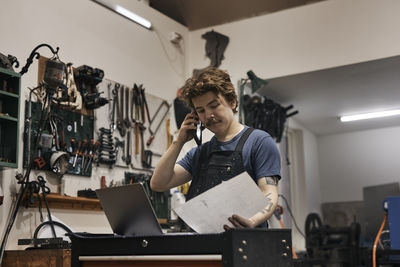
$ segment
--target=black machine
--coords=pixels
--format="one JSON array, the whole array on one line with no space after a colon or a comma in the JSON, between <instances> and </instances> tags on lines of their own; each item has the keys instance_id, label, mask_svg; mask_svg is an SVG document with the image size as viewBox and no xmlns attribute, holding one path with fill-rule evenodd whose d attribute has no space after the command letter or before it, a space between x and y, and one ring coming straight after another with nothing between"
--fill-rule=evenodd
<instances>
[{"instance_id":1,"label":"black machine","mask_svg":"<svg viewBox=\"0 0 400 267\"><path fill-rule=\"evenodd\" d=\"M360 252L359 245L361 229L359 223L353 222L349 227L331 227L328 225L323 225L321 219L317 213L311 213L306 217L305 228L307 256L299 260L295 266L330 266L353 267L359 266L360 258Z\"/></svg>"},{"instance_id":2,"label":"black machine","mask_svg":"<svg viewBox=\"0 0 400 267\"><path fill-rule=\"evenodd\" d=\"M68 234L72 242L71 267L79 267L83 263L78 258L82 256L125 256L142 255L146 256L153 255L220 255L223 267L287 267L292 266L291 241L291 234L289 229L246 229L242 230L232 230L218 234L174 234L147 236L127 236L75 233Z\"/></svg>"}]
</instances>

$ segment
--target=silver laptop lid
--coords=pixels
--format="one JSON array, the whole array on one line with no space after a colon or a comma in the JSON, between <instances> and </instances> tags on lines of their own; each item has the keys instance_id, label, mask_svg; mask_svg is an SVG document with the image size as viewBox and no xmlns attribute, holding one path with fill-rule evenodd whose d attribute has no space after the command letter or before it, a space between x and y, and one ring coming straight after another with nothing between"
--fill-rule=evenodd
<instances>
[{"instance_id":1,"label":"silver laptop lid","mask_svg":"<svg viewBox=\"0 0 400 267\"><path fill-rule=\"evenodd\" d=\"M100 189L95 190L111 227L115 234L128 236L135 235L143 236L152 235L161 235L162 231L152 206L142 184L138 183L123 186Z\"/></svg>"}]
</instances>

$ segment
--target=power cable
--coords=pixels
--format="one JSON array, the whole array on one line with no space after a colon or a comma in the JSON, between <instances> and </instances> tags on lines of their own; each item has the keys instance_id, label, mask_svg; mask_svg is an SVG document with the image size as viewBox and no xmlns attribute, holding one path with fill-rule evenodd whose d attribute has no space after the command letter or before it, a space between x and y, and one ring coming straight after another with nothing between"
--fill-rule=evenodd
<instances>
[{"instance_id":1,"label":"power cable","mask_svg":"<svg viewBox=\"0 0 400 267\"><path fill-rule=\"evenodd\" d=\"M386 214L385 212L384 218L381 225L376 237L375 241L374 241L372 257L373 259L372 258L373 267L376 267L376 255L377 245L381 235L384 227L386 223L388 216L387 212Z\"/></svg>"},{"instance_id":2,"label":"power cable","mask_svg":"<svg viewBox=\"0 0 400 267\"><path fill-rule=\"evenodd\" d=\"M296 221L293 215L287 200L282 194L277 195L282 198L284 201L287 208L292 219L297 230L303 237L304 238L306 238L304 234L300 229L298 226Z\"/></svg>"},{"instance_id":3,"label":"power cable","mask_svg":"<svg viewBox=\"0 0 400 267\"><path fill-rule=\"evenodd\" d=\"M179 63L183 64L182 65L182 72L180 72L174 67L172 63L176 61L177 57L176 55L175 58L172 59L169 55L167 50L163 42L160 33L156 30L158 29L154 28L154 32L155 32L159 40L163 50L170 65L170 66L175 73L180 77L181 77L184 82L184 65L185 59L183 58L183 61ZM184 46L183 44L183 51L182 49L183 55L184 58L185 55ZM184 40L182 37L182 43L184 44Z\"/></svg>"}]
</instances>

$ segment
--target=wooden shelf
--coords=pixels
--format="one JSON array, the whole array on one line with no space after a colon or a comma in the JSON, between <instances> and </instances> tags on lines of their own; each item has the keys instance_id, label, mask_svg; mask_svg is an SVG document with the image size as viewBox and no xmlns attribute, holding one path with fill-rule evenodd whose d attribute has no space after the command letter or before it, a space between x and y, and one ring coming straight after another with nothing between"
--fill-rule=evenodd
<instances>
[{"instance_id":1,"label":"wooden shelf","mask_svg":"<svg viewBox=\"0 0 400 267\"><path fill-rule=\"evenodd\" d=\"M67 209L86 210L101 211L103 210L98 199L94 199L82 197L77 197L63 196L56 194L47 194L46 197L50 208L61 209ZM36 207L40 206L38 201L33 204L28 207ZM42 208L45 208L45 202L44 204L42 193L41 196L41 200ZM38 194L33 194L36 196Z\"/></svg>"},{"instance_id":2,"label":"wooden shelf","mask_svg":"<svg viewBox=\"0 0 400 267\"><path fill-rule=\"evenodd\" d=\"M62 209L88 210L97 211L103 211L103 210L98 199L94 199L82 197L77 197L63 196L56 194L47 194L46 196L49 206L49 208ZM158 220L160 224L167 224L169 220L160 218ZM35 203L28 207L38 207L40 202L36 201ZM43 200L42 194L40 194L42 200L41 203L43 208L45 208L45 204ZM34 194L35 198L38 194Z\"/></svg>"}]
</instances>

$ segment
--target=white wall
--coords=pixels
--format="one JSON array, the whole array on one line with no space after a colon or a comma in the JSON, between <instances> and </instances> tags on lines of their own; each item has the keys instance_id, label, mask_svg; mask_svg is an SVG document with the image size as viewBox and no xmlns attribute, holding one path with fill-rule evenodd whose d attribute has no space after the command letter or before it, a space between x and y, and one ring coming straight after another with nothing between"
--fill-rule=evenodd
<instances>
[{"instance_id":1,"label":"white wall","mask_svg":"<svg viewBox=\"0 0 400 267\"><path fill-rule=\"evenodd\" d=\"M400 144L399 140L400 132L400 127L394 127L392 128L385 128L366 131L320 137L318 141L320 160L321 188L321 198L322 202L349 201L358 201L363 200L363 187L396 182L400 182Z\"/></svg>"},{"instance_id":2,"label":"white wall","mask_svg":"<svg viewBox=\"0 0 400 267\"><path fill-rule=\"evenodd\" d=\"M138 1L119 0L115 2L150 20L153 24L154 30L150 31L118 15L91 1L75 0L66 1L51 0L26 1L22 0L2 0L0 11L0 53L17 56L22 66L34 47L42 43L47 43L54 47L60 47L59 55L61 60L73 63L76 67L84 64L104 69L106 78L131 86L135 82L144 84L147 92L165 99L171 103L175 97L176 91L183 83L185 66L184 46L178 47L171 44L168 39L170 32L175 31L187 39L188 29ZM88 212L53 210L53 214L78 231L99 232L111 232L105 217L101 212ZM109 179L122 179L125 169L95 168L91 178L67 175L65 192L69 195L76 196L78 189L90 188L95 189L100 187L100 178L103 174ZM15 249L18 238L29 238L36 226L40 223L36 209L23 209L19 214L10 236L7 249ZM2 234L9 213L12 193L16 191L14 175L16 170L9 169L0 171L0 181L5 197L5 202L0 208L0 231ZM25 96L27 92L26 88L37 84L37 61L35 60L28 72L22 78L22 95ZM19 154L19 165L18 172L22 172L22 146L21 144ZM38 51L44 56L52 56L49 50L43 48ZM23 125L24 104L22 105L20 131L22 133ZM48 185L54 189L56 182L50 175ZM170 123L173 131L174 123ZM34 172L32 179L38 174ZM22 134L19 140L22 144Z\"/></svg>"},{"instance_id":3,"label":"white wall","mask_svg":"<svg viewBox=\"0 0 400 267\"><path fill-rule=\"evenodd\" d=\"M303 140L303 152L302 156L304 159L305 195L306 203L302 204L305 205L299 210L300 214L302 213L305 220L305 215L311 212L315 212L319 213L320 211L321 196L320 191L320 167L318 145L318 140L315 135L293 119L289 119L289 124L290 128L301 131ZM297 179L294 176L293 179Z\"/></svg>"},{"instance_id":4,"label":"white wall","mask_svg":"<svg viewBox=\"0 0 400 267\"><path fill-rule=\"evenodd\" d=\"M398 44L400 40L400 33L394 30L398 24L398 13L400 9L400 2L396 0L386 0L382 1L370 0L329 0L249 19L190 32L188 67L190 69L208 66L209 60L204 57L204 47L205 41L200 37L204 33L212 29L230 37L230 42L226 50L225 58L220 68L227 69L236 81L245 77L247 70L252 69L260 78L270 78L316 70L375 59L397 55L400 53L400 48Z\"/></svg>"}]
</instances>

